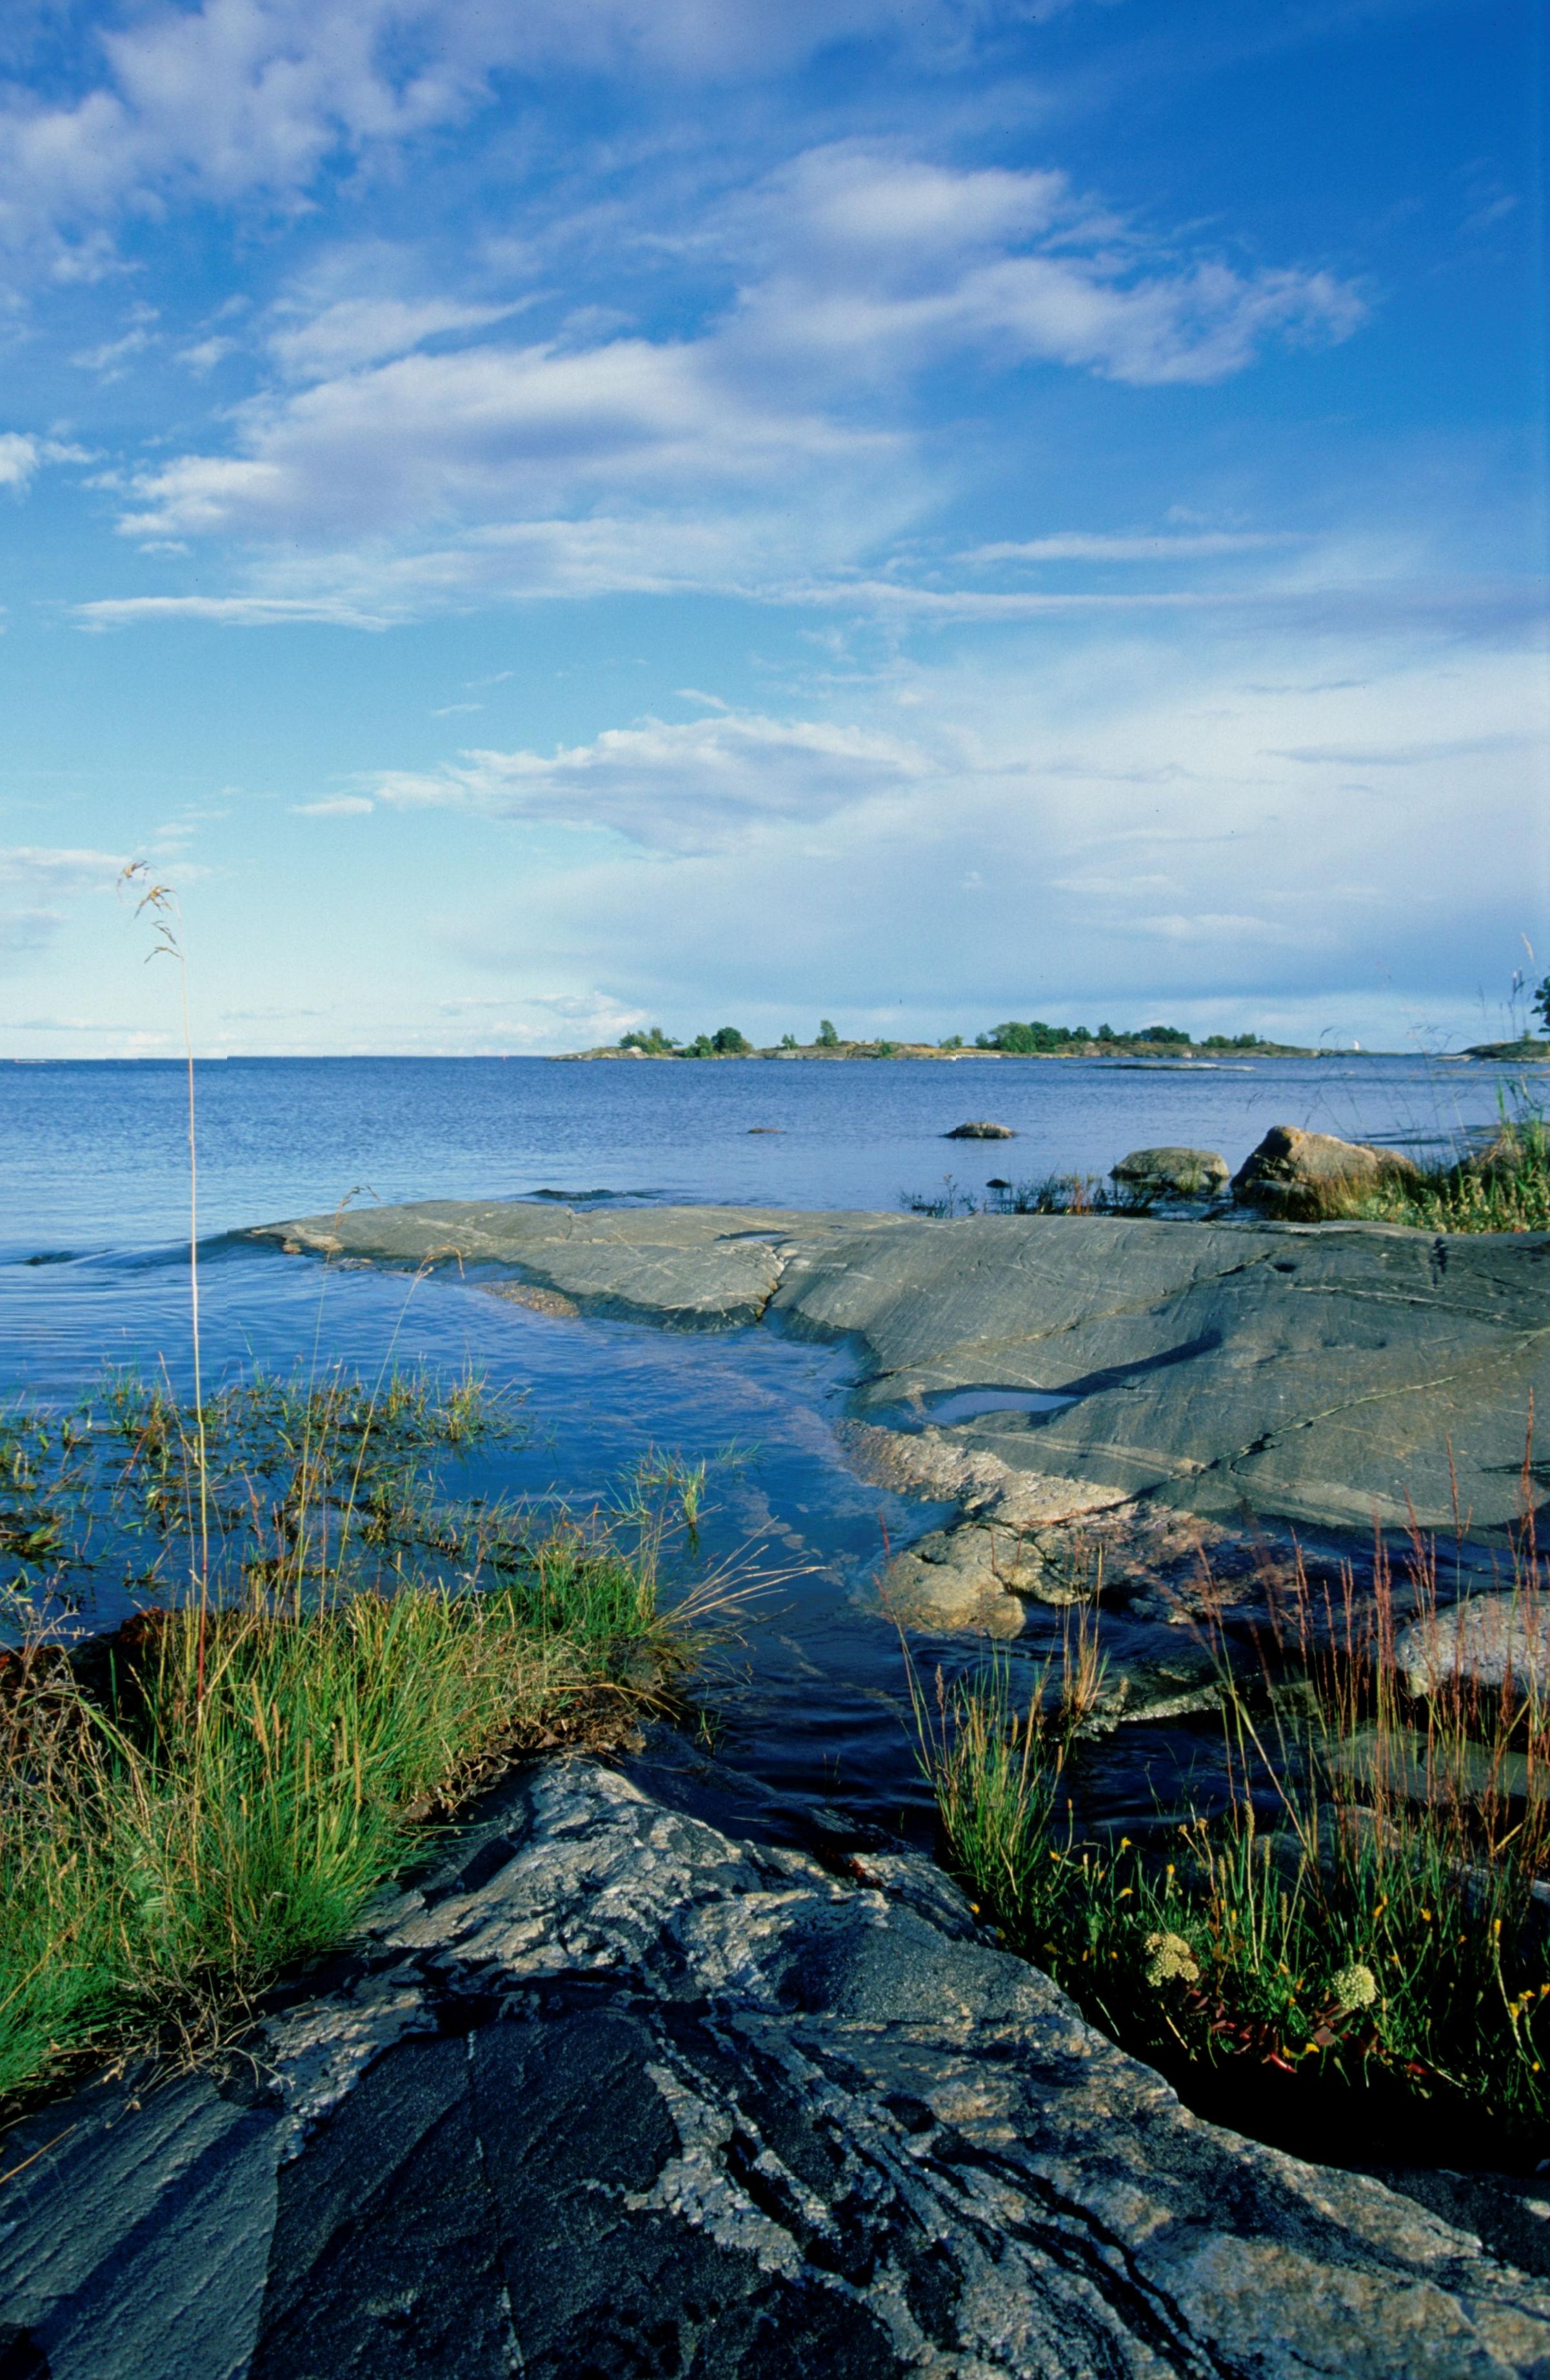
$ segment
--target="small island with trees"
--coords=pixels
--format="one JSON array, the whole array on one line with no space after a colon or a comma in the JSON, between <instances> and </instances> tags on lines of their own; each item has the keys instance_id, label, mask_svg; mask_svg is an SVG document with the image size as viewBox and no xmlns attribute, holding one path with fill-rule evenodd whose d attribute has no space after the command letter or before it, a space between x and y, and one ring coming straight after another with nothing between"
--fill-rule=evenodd
<instances>
[{"instance_id":1,"label":"small island with trees","mask_svg":"<svg viewBox=\"0 0 1550 2380\"><path fill-rule=\"evenodd\" d=\"M831 1020L824 1018L812 1040L804 1043L788 1031L775 1046L757 1048L736 1026L726 1025L681 1043L658 1026L626 1031L616 1044L559 1054L565 1060L864 1060L920 1059L949 1062L968 1058L1136 1058L1191 1062L1219 1061L1225 1056L1311 1057L1321 1053L1313 1050L1267 1040L1251 1032L1209 1035L1197 1043L1184 1028L1156 1023L1120 1031L1105 1023L1096 1028L1050 1025L1038 1020L1004 1022L979 1033L971 1045L958 1033L933 1042L844 1038Z\"/></svg>"}]
</instances>

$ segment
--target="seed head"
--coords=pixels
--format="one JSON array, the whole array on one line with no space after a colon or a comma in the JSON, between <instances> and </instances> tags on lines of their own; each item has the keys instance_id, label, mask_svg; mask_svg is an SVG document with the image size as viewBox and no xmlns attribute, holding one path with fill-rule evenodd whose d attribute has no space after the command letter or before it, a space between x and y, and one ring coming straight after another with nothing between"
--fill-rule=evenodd
<instances>
[{"instance_id":1,"label":"seed head","mask_svg":"<svg viewBox=\"0 0 1550 2380\"><path fill-rule=\"evenodd\" d=\"M1188 1942L1174 1932L1149 1934L1144 1946L1148 1961L1145 1979L1157 1989L1176 1979L1192 1984L1199 1980L1200 1969Z\"/></svg>"},{"instance_id":2,"label":"seed head","mask_svg":"<svg viewBox=\"0 0 1550 2380\"><path fill-rule=\"evenodd\" d=\"M1377 1998L1377 1984L1373 1973L1364 1963L1353 1963L1338 1971L1332 1979L1332 1993L1340 2013L1350 2013L1372 2006Z\"/></svg>"}]
</instances>

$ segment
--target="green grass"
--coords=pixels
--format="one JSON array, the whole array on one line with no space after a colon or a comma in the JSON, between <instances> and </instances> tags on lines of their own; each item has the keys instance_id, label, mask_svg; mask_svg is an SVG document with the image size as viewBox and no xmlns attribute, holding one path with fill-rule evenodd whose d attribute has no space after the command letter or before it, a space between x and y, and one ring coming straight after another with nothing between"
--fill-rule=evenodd
<instances>
[{"instance_id":1,"label":"green grass","mask_svg":"<svg viewBox=\"0 0 1550 2380\"><path fill-rule=\"evenodd\" d=\"M1353 1203L1346 1211L1361 1219L1396 1222L1432 1231L1453 1232L1513 1232L1550 1231L1550 1122L1524 1100L1516 1115L1506 1117L1488 1148L1447 1167L1430 1169L1417 1177L1394 1177L1372 1196Z\"/></svg>"},{"instance_id":2,"label":"green grass","mask_svg":"<svg viewBox=\"0 0 1550 2380\"><path fill-rule=\"evenodd\" d=\"M417 1832L514 1755L566 1741L613 1741L683 1665L683 1632L656 1612L660 1524L637 1495L628 1526L563 1522L542 1536L438 1504L390 1463L371 1475L380 1504L411 1513L413 1546L371 1537L371 1504L350 1500L363 1444L387 1445L389 1427L369 1399L336 1382L321 1436L316 1409L301 1411L289 1465L270 1463L245 1536L236 1528L236 1464L217 1474L229 1594L193 1593L70 1655L38 1638L0 1658L0 2100L57 2078L81 2057L180 2034L209 2039L289 1964L338 1945L417 1843ZM162 1398L133 1404L134 1479L188 1515L188 1415ZM70 1452L51 1508L67 1534L80 1527L79 1504L124 1492L118 1450L103 1475ZM427 1391L401 1397L395 1425L424 1449L469 1426L467 1404ZM426 1583L417 1548L442 1536L455 1548L458 1575ZM210 1430L213 1450L255 1441Z\"/></svg>"},{"instance_id":3,"label":"green grass","mask_svg":"<svg viewBox=\"0 0 1550 2380\"><path fill-rule=\"evenodd\" d=\"M1359 2092L1411 2126L1435 2119L1467 2137L1485 2124L1506 2153L1543 2156L1550 2141L1550 1973L1545 1907L1532 1888L1550 1869L1550 1714L1535 1697L1476 1691L1459 1679L1424 1705L1411 1702L1393 1667L1393 1585L1381 1561L1374 1594L1364 1600L1348 1575L1344 1597L1316 1611L1304 1580L1275 1658L1258 1683L1233 1677L1223 1660L1225 1792L1211 1809L1132 1842L1084 1825L1081 1664L1093 1670L1090 1634L1015 1706L1006 1657L916 1707L923 1758L935 1790L949 1863L1010 1943L1049 1971L1103 2029L1182 2082L1205 2080L1213 2110L1252 2126L1255 2093L1270 2081L1283 2113L1315 2095L1326 2111ZM1517 1592L1535 1603L1545 1584L1531 1548L1520 1550ZM1436 1586L1433 1557L1418 1555L1424 1601Z\"/></svg>"}]
</instances>

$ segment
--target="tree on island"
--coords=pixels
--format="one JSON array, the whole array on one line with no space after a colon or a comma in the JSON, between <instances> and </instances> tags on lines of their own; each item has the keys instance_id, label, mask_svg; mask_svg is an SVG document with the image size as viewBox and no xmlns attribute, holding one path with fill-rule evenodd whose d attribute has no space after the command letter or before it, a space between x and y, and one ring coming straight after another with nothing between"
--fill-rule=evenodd
<instances>
[{"instance_id":1,"label":"tree on island","mask_svg":"<svg viewBox=\"0 0 1550 2380\"><path fill-rule=\"evenodd\" d=\"M727 1025L711 1035L698 1034L679 1054L690 1058L751 1054L753 1046L738 1028Z\"/></svg>"},{"instance_id":2,"label":"tree on island","mask_svg":"<svg viewBox=\"0 0 1550 2380\"><path fill-rule=\"evenodd\" d=\"M1531 997L1531 1014L1540 1022L1546 1033L1550 1035L1550 975L1546 975Z\"/></svg>"},{"instance_id":3,"label":"tree on island","mask_svg":"<svg viewBox=\"0 0 1550 2380\"><path fill-rule=\"evenodd\" d=\"M826 1018L820 1021L816 1039L817 1046L827 1048L834 1048L840 1046L840 1038L833 1022Z\"/></svg>"},{"instance_id":4,"label":"tree on island","mask_svg":"<svg viewBox=\"0 0 1550 2380\"><path fill-rule=\"evenodd\" d=\"M654 1025L645 1029L634 1029L627 1031L621 1037L618 1046L622 1049L636 1049L648 1055L667 1055L677 1048L677 1041L664 1034L661 1026Z\"/></svg>"}]
</instances>

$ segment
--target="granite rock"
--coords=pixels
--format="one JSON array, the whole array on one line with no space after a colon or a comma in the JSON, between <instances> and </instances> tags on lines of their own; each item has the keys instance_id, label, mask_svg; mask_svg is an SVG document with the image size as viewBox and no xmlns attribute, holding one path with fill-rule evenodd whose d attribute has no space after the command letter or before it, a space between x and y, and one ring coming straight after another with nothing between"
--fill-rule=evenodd
<instances>
[{"instance_id":1,"label":"granite rock","mask_svg":"<svg viewBox=\"0 0 1550 2380\"><path fill-rule=\"evenodd\" d=\"M1354 1201L1377 1190L1386 1181L1417 1178L1415 1162L1398 1151L1353 1143L1290 1125L1272 1126L1232 1180L1233 1197L1272 1217L1295 1221L1314 1221L1338 1216Z\"/></svg>"},{"instance_id":2,"label":"granite rock","mask_svg":"<svg viewBox=\"0 0 1550 2380\"><path fill-rule=\"evenodd\" d=\"M1477 2235L1370 2179L1308 2165L1193 2118L1162 2080L1095 2033L1044 1975L995 1947L938 1870L906 1854L853 1855L841 1877L801 1852L741 1844L587 1759L531 1771L503 1788L439 1872L379 1908L355 1951L290 1997L224 2070L99 2083L11 2131L0 2199L0 2289L8 2370L43 2380L805 2380L809 2379L1091 2380L1528 2380L1550 2373L1550 2286L1484 2251Z\"/></svg>"},{"instance_id":3,"label":"granite rock","mask_svg":"<svg viewBox=\"0 0 1550 2380\"><path fill-rule=\"evenodd\" d=\"M1186 1147L1163 1146L1132 1151L1111 1169L1111 1179L1136 1195L1186 1198L1216 1196L1228 1184L1230 1170L1226 1160L1217 1152Z\"/></svg>"},{"instance_id":4,"label":"granite rock","mask_svg":"<svg viewBox=\"0 0 1550 2380\"><path fill-rule=\"evenodd\" d=\"M726 1328L764 1318L795 1333L850 1341L857 1353L856 1419L886 1423L939 1390L975 1387L1061 1391L1073 1401L1060 1412L989 1414L941 1432L967 1455L1234 1521L1246 1511L1321 1526L1452 1529L1456 1492L1476 1535L1499 1536L1519 1514L1530 1412L1550 1408L1550 1234L1443 1235L1369 1223L1183 1222L1127 1216L982 1216L955 1220L708 1208L580 1210L528 1204L431 1202L267 1225L258 1235L333 1257L481 1269L549 1287L579 1307L685 1328Z\"/></svg>"}]
</instances>

